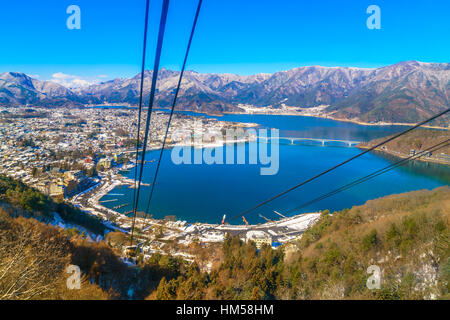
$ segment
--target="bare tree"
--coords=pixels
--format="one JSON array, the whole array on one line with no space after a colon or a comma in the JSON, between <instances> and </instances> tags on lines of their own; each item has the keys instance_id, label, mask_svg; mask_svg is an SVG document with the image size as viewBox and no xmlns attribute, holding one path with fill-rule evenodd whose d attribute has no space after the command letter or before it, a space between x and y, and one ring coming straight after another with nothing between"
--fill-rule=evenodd
<instances>
[{"instance_id":1,"label":"bare tree","mask_svg":"<svg viewBox=\"0 0 450 320\"><path fill-rule=\"evenodd\" d=\"M0 212L0 300L8 299L6 300L16 299L25 300L43 298L49 298L57 293L56 291L60 286L55 283L60 282L66 265L68 265L70 257L67 252L67 247L68 243L57 230L20 218L13 220Z\"/></svg>"}]
</instances>

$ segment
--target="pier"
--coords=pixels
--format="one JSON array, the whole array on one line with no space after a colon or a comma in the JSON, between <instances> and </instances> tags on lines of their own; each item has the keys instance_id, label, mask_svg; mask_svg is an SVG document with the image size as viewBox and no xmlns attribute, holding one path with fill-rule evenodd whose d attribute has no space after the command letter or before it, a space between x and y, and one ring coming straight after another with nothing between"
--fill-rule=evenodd
<instances>
[{"instance_id":1,"label":"pier","mask_svg":"<svg viewBox=\"0 0 450 320\"><path fill-rule=\"evenodd\" d=\"M117 206L114 206L113 209L120 209L121 208L129 205L129 203L124 203L126 204L121 204Z\"/></svg>"},{"instance_id":2,"label":"pier","mask_svg":"<svg viewBox=\"0 0 450 320\"><path fill-rule=\"evenodd\" d=\"M119 200L117 199L109 199L111 200L106 200L98 201L101 203L113 202Z\"/></svg>"}]
</instances>

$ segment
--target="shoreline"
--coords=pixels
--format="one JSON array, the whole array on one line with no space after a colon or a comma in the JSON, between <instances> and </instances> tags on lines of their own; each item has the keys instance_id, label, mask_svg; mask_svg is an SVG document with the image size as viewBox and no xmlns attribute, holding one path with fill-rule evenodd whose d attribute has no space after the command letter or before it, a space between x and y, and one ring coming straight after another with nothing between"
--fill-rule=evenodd
<instances>
[{"instance_id":1,"label":"shoreline","mask_svg":"<svg viewBox=\"0 0 450 320\"><path fill-rule=\"evenodd\" d=\"M282 116L295 116L310 117L322 119L327 119L340 122L345 122L352 123L364 126L408 126L412 127L418 123L406 123L398 122L393 123L385 122L376 122L378 123L366 122L355 119L347 119L334 117L329 114L312 114L297 112L289 111L291 112L274 113L270 112L231 112L229 111L222 114L217 114L200 111L184 110L178 110L181 111L190 112L198 114L202 114L214 117L222 117L225 115L259 115ZM423 125L422 128L442 130L449 130L450 132L450 127Z\"/></svg>"},{"instance_id":2,"label":"shoreline","mask_svg":"<svg viewBox=\"0 0 450 320\"><path fill-rule=\"evenodd\" d=\"M222 117L227 114L234 115L262 115L285 116L295 116L312 117L342 122L347 122L367 126L413 126L418 123L388 122L366 122L356 119L348 119L335 117L331 114L327 113L320 113L314 114L306 112L306 107L304 112L284 109L282 112L275 112L279 110L271 109L265 110L261 107L262 110L256 110L260 108L252 108L251 112L247 111L243 112L235 111L226 111L222 113L216 113L204 111L180 109L175 111L182 112L190 112L201 115L205 115L213 117ZM115 104L93 105L86 105L85 108L104 107L119 107L136 108L137 106L123 103L125 104ZM450 130L450 127L423 125L422 128L444 130ZM165 108L155 108L155 110L165 110ZM258 126L258 124L252 123L253 126ZM320 108L319 106L314 108Z\"/></svg>"},{"instance_id":3,"label":"shoreline","mask_svg":"<svg viewBox=\"0 0 450 320\"><path fill-rule=\"evenodd\" d=\"M418 160L427 163L434 163L447 166L450 166L450 163L443 160L436 159L428 157L424 155L423 155L416 158L412 159L414 161ZM409 157L409 155L389 150L385 150L380 148L377 148L372 151L375 151L385 155L389 155L400 159L405 159ZM370 148L370 146L360 145L356 145L357 148L366 150Z\"/></svg>"},{"instance_id":4,"label":"shoreline","mask_svg":"<svg viewBox=\"0 0 450 320\"><path fill-rule=\"evenodd\" d=\"M249 115L262 115L285 116L294 116L311 117L323 119L327 119L340 122L347 122L365 126L413 126L418 123L398 123L378 122L376 123L364 122L360 120L353 119L349 119L337 118L327 114L323 115L309 114L305 114L298 112L299 113L291 112L279 113L257 112L224 112L224 114ZM422 128L444 130L449 130L450 132L450 127L432 126L427 125L423 125ZM194 112L193 110L189 112Z\"/></svg>"},{"instance_id":5,"label":"shoreline","mask_svg":"<svg viewBox=\"0 0 450 320\"><path fill-rule=\"evenodd\" d=\"M176 240L182 243L189 243L198 239L205 243L222 242L225 238L225 233L229 233L242 236L251 231L262 231L270 234L281 243L287 243L298 238L303 232L314 224L320 216L320 212L307 212L281 218L279 220L256 224L244 225L246 224L224 224L182 220L178 219L174 221L154 218L150 216L146 219L145 223L146 227L141 229L139 238L155 240L151 235L146 232L152 227L158 227L162 226L166 228L168 234L157 240L161 241L172 240ZM101 218L105 226L112 231L119 231L128 234L130 233L132 218L124 214L108 208L101 203L100 199L111 191L116 187L123 185L129 185L129 179L119 174L115 174L112 179L97 184L88 190L82 192L74 196L70 201L74 205L94 216ZM138 215L136 217L136 226L144 226L144 219ZM274 235L273 230L284 230ZM82 199L90 192L87 199ZM114 220L110 219L114 216Z\"/></svg>"},{"instance_id":6,"label":"shoreline","mask_svg":"<svg viewBox=\"0 0 450 320\"><path fill-rule=\"evenodd\" d=\"M385 122L373 123L363 122L359 120L349 119L343 119L331 117L324 117L335 121L348 122L366 126L408 126L412 127L418 123L389 123ZM450 130L450 127L433 126L427 125L423 125L420 127L430 129L446 130Z\"/></svg>"},{"instance_id":7,"label":"shoreline","mask_svg":"<svg viewBox=\"0 0 450 320\"><path fill-rule=\"evenodd\" d=\"M123 213L122 213L104 206L100 201L101 198L107 195L117 187L122 186L127 186L130 188L134 188L134 180L123 175L124 172L129 172L137 166L133 161L125 165L113 167L107 172L111 174L112 179L100 181L93 186L71 197L69 200L73 205L79 205L79 199L86 195L88 193L92 192L92 193L86 203L90 206L83 209L90 211L94 215L102 218L108 223L108 227L110 227L110 221L106 213L117 218L122 218L118 221L128 219L129 217ZM214 143L209 143L195 144L195 142L188 144L181 143L166 145L165 149L170 149L176 147L189 147L197 149L202 149L219 147L223 147L230 144L247 143L256 141L256 137L250 136L242 139L234 139L230 141L225 140ZM162 149L162 145L150 147L146 152L154 152ZM154 224L154 223L159 224L164 220L162 219L148 218L149 223ZM217 227L216 225L198 221L190 223ZM123 230L128 227L120 225L118 227ZM136 220L137 222L143 219L137 215ZM149 184L141 182L141 186L149 186ZM181 223L182 221L177 220L176 223Z\"/></svg>"},{"instance_id":8,"label":"shoreline","mask_svg":"<svg viewBox=\"0 0 450 320\"><path fill-rule=\"evenodd\" d=\"M119 185L127 185L132 186L124 175L120 173L121 168L114 167L113 172L115 177L107 181L94 191L92 197L89 201L90 207L96 211L105 211L112 216L116 216L119 229L126 230L129 226L130 218L124 214L112 209L105 207L99 200ZM148 218L147 220L149 225L158 225L165 223L178 227L184 224L194 225L201 229L206 228L210 228L217 231L222 230L248 231L254 229L265 228L269 226L273 226L273 223L265 222L267 223L246 226L241 224L233 225L229 225L213 224L199 221L191 222L177 220L173 222L168 222L163 219ZM412 126L415 124L405 123L366 123L353 119L338 119L326 114L308 114L292 110L279 113L261 112L224 112L224 114L249 115L255 114L262 115L295 116L312 117L324 119L329 119L333 121L348 122L369 126ZM196 148L211 148L224 146L228 144L245 143L251 142L253 139L247 137L243 139L235 139L232 141L225 140L218 142L195 144L195 142L186 144L182 143L171 144L166 146L167 149L184 146ZM232 122L235 127L256 127L260 124L254 123L247 123L243 122L227 121ZM444 165L449 165L448 163L435 159L431 159L424 157L420 157L414 160L426 162L432 162ZM398 154L377 148L376 151L400 158L406 158L408 155ZM212 114L205 112L198 111L178 110L201 115L207 115L215 117L222 117L223 115ZM148 151L152 151L161 150L162 145L151 146ZM448 128L433 126L422 126L425 128L449 130ZM125 170L132 170L137 164L130 162ZM287 221L300 216L309 215L305 213L286 218ZM356 145L361 149L368 149L368 146ZM142 218L136 216L136 221L142 222ZM105 216L107 224L110 220ZM281 220L274 224L281 223ZM124 104L119 105L124 107Z\"/></svg>"}]
</instances>

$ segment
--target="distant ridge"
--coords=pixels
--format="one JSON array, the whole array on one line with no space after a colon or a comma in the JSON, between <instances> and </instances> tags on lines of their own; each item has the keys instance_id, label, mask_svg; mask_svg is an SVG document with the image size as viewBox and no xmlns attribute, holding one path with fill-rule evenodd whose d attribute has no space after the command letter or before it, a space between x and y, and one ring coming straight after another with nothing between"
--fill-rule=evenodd
<instances>
[{"instance_id":1,"label":"distant ridge","mask_svg":"<svg viewBox=\"0 0 450 320\"><path fill-rule=\"evenodd\" d=\"M313 66L301 67L269 74L258 74L247 76L228 74L204 74L191 71L186 72L184 77L178 105L180 109L209 113L242 112L237 104L246 104L262 107L270 106L276 108L283 105L302 108L307 108L323 105L329 106L325 111L337 118L357 120L367 122L413 123L426 118L449 107L450 71L450 63L427 63L415 61L405 61L389 66L371 69L347 67L329 67ZM15 106L27 104L50 107L80 107L86 104L98 104L119 103L138 104L139 74L131 78L116 79L93 85L74 91L53 82L36 80L22 73L7 72L0 74L0 105ZM176 84L179 72L165 69L161 69L159 76L157 102L158 106L165 107L170 104ZM152 71L145 71L147 81L144 87L145 93L149 92ZM449 117L438 120L437 124L449 125Z\"/></svg>"}]
</instances>

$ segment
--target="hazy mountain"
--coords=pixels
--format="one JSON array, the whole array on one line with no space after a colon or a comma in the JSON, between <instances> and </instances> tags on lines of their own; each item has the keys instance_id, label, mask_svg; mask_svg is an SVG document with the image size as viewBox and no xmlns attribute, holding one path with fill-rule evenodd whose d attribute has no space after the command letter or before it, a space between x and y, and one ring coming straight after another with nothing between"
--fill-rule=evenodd
<instances>
[{"instance_id":1,"label":"hazy mountain","mask_svg":"<svg viewBox=\"0 0 450 320\"><path fill-rule=\"evenodd\" d=\"M54 82L48 81L42 81L30 78L30 77L23 73L13 72L7 72L3 73L0 73L0 105L17 106L31 104L39 106L55 107L62 106L81 106L81 104L77 103L78 97L70 90Z\"/></svg>"},{"instance_id":2,"label":"hazy mountain","mask_svg":"<svg viewBox=\"0 0 450 320\"><path fill-rule=\"evenodd\" d=\"M322 67L318 66L302 67L270 74L259 74L248 76L228 74L203 74L191 71L185 72L178 102L179 109L217 113L242 111L237 104L248 104L260 107L272 106L277 107L282 105L305 108L325 105L329 106L326 111L339 118L356 119L368 122L417 122L449 106L450 63L423 63L415 61L407 61L390 66L374 69L342 67ZM140 74L128 79L120 78L83 88L75 92L52 82L43 82L19 73L2 73L0 77L0 105L14 105L27 103L43 105L67 105L120 103L137 104L139 100ZM156 100L157 106L164 107L171 104L180 72L161 69L158 78L158 86ZM152 71L145 71L144 102L147 102L151 83ZM448 117L440 120L440 124L448 122Z\"/></svg>"}]
</instances>

